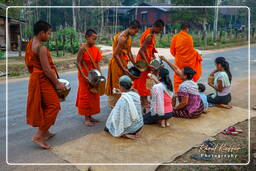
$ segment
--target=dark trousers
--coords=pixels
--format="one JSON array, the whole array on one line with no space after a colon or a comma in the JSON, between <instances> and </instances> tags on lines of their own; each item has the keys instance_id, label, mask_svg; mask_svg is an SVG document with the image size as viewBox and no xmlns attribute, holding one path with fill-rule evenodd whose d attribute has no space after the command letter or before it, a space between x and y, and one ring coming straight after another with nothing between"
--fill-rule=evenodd
<instances>
[{"instance_id":1,"label":"dark trousers","mask_svg":"<svg viewBox=\"0 0 256 171\"><path fill-rule=\"evenodd\" d=\"M173 115L173 113L172 112L168 113L165 113L165 114L161 116L157 114L156 114L152 116L151 113L151 112L146 113L148 114L143 115L143 118L144 124L154 124L158 122L156 121L162 120L166 120L172 117Z\"/></svg>"}]
</instances>

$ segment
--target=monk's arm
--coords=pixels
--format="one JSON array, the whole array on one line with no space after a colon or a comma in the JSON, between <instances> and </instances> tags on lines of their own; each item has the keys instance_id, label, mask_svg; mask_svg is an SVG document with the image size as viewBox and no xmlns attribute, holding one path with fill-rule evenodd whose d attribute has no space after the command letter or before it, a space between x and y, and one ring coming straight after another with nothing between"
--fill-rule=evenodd
<instances>
[{"instance_id":1,"label":"monk's arm","mask_svg":"<svg viewBox=\"0 0 256 171\"><path fill-rule=\"evenodd\" d=\"M135 63L136 63L131 51L131 49L128 54L128 56L133 65L135 65Z\"/></svg>"},{"instance_id":2,"label":"monk's arm","mask_svg":"<svg viewBox=\"0 0 256 171\"><path fill-rule=\"evenodd\" d=\"M171 42L170 49L170 51L173 57L175 57L176 53L175 49L176 37L174 36Z\"/></svg>"},{"instance_id":3,"label":"monk's arm","mask_svg":"<svg viewBox=\"0 0 256 171\"><path fill-rule=\"evenodd\" d=\"M123 72L127 74L128 73L129 73L128 71L123 65L120 59L120 56L119 55L121 51L121 49L123 46L126 40L124 40L126 39L121 37L118 42L116 49L114 51L113 55L118 65L123 71Z\"/></svg>"},{"instance_id":4,"label":"monk's arm","mask_svg":"<svg viewBox=\"0 0 256 171\"><path fill-rule=\"evenodd\" d=\"M54 85L56 89L60 89L61 90L65 89L65 85L59 82L55 75L52 71L51 67L48 60L47 52L47 48L45 46L41 46L39 50L39 55L40 61L42 68L43 71L46 76Z\"/></svg>"},{"instance_id":5,"label":"monk's arm","mask_svg":"<svg viewBox=\"0 0 256 171\"><path fill-rule=\"evenodd\" d=\"M163 56L160 56L160 60L161 59L168 64L171 68L178 76L182 78L183 77L183 73L182 72L175 64L171 63L168 59Z\"/></svg>"},{"instance_id":6,"label":"monk's arm","mask_svg":"<svg viewBox=\"0 0 256 171\"><path fill-rule=\"evenodd\" d=\"M147 47L150 42L152 39L152 37L148 36L143 43L142 47L139 49L139 53L141 56L147 63L149 65L148 61L146 60L146 56L145 52L147 51Z\"/></svg>"},{"instance_id":7,"label":"monk's arm","mask_svg":"<svg viewBox=\"0 0 256 171\"><path fill-rule=\"evenodd\" d=\"M148 36L143 43L142 47L140 48L139 53L141 56L146 62L148 67L151 68L152 66L148 63L145 52L147 51L147 47L152 40L152 37L150 36Z\"/></svg>"},{"instance_id":8,"label":"monk's arm","mask_svg":"<svg viewBox=\"0 0 256 171\"><path fill-rule=\"evenodd\" d=\"M181 96L181 101L178 106L174 107L175 110L178 110L184 108L188 103L188 101L189 97L187 96Z\"/></svg>"},{"instance_id":9,"label":"monk's arm","mask_svg":"<svg viewBox=\"0 0 256 171\"><path fill-rule=\"evenodd\" d=\"M78 70L87 82L89 83L89 79L88 78L84 73L82 70L81 64L82 64L83 53L84 51L82 47L79 49L79 51L77 56L76 65Z\"/></svg>"}]
</instances>

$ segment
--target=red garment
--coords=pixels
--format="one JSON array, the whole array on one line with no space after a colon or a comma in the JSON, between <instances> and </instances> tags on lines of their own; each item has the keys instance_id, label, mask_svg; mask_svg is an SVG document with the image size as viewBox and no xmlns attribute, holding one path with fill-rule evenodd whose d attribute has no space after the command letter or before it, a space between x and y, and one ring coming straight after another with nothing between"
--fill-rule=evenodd
<instances>
[{"instance_id":1,"label":"red garment","mask_svg":"<svg viewBox=\"0 0 256 171\"><path fill-rule=\"evenodd\" d=\"M145 53L147 62L150 63L153 57L153 54L157 52L155 48L155 44L156 40L155 39L155 35L153 34L151 34L151 28L147 28L143 34L142 34L140 42L140 47L142 47L145 40L148 36L150 36L152 37L152 41L147 45ZM147 74L152 72L149 70L145 70L147 71L142 72L140 78L134 81L133 87L137 90L140 96L150 96L150 89L149 91L146 87L146 81L148 77ZM139 53L136 58L136 61L143 59Z\"/></svg>"},{"instance_id":2,"label":"red garment","mask_svg":"<svg viewBox=\"0 0 256 171\"><path fill-rule=\"evenodd\" d=\"M34 127L39 127L40 130L44 131L49 129L55 122L58 113L60 109L60 101L54 86L44 73L41 64L40 59L38 55L32 51L32 45L33 41L31 39L26 48L25 61L27 68L30 73L28 89L27 106L27 111L26 115L27 123L28 124ZM49 64L53 70L54 66L49 50L47 53Z\"/></svg>"},{"instance_id":3,"label":"red garment","mask_svg":"<svg viewBox=\"0 0 256 171\"><path fill-rule=\"evenodd\" d=\"M93 93L88 89L90 88L88 83L85 80L80 72L78 72L78 79L79 83L78 90L77 94L76 105L78 108L78 113L81 115L90 116L95 114L100 113L100 97L98 93ZM93 47L88 48L88 50L93 59L94 59L95 63L99 63L101 61L102 57L100 50L95 46L91 46ZM89 70L96 69L91 61L89 56L85 50L82 61L83 60L86 64ZM86 69L82 66L82 70L85 75L88 76L88 73Z\"/></svg>"}]
</instances>

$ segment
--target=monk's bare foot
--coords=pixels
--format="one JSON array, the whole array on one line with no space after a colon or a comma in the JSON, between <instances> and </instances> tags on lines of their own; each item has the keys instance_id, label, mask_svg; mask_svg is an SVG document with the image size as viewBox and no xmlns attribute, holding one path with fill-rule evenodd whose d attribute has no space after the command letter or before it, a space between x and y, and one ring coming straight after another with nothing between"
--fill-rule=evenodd
<instances>
[{"instance_id":1,"label":"monk's bare foot","mask_svg":"<svg viewBox=\"0 0 256 171\"><path fill-rule=\"evenodd\" d=\"M90 117L90 121L95 122L101 122L99 120L92 117Z\"/></svg>"},{"instance_id":2,"label":"monk's bare foot","mask_svg":"<svg viewBox=\"0 0 256 171\"><path fill-rule=\"evenodd\" d=\"M233 107L231 105L221 104L220 104L216 106L221 107L227 109L231 109Z\"/></svg>"},{"instance_id":3,"label":"monk's bare foot","mask_svg":"<svg viewBox=\"0 0 256 171\"><path fill-rule=\"evenodd\" d=\"M45 132L47 133L43 136L45 136L45 140L47 140L51 138L57 134L52 133L48 131L49 132Z\"/></svg>"},{"instance_id":4,"label":"monk's bare foot","mask_svg":"<svg viewBox=\"0 0 256 171\"><path fill-rule=\"evenodd\" d=\"M44 137L33 137L32 139L32 143L33 142L39 146L40 147L44 149L50 149L51 147L49 144L45 143Z\"/></svg>"},{"instance_id":5,"label":"monk's bare foot","mask_svg":"<svg viewBox=\"0 0 256 171\"><path fill-rule=\"evenodd\" d=\"M95 124L95 123L89 120L85 120L85 125L89 127L96 125Z\"/></svg>"},{"instance_id":6,"label":"monk's bare foot","mask_svg":"<svg viewBox=\"0 0 256 171\"><path fill-rule=\"evenodd\" d=\"M130 139L136 140L138 138L134 135L130 134L124 134L123 137Z\"/></svg>"},{"instance_id":7,"label":"monk's bare foot","mask_svg":"<svg viewBox=\"0 0 256 171\"><path fill-rule=\"evenodd\" d=\"M255 105L251 108L254 110L256 110L256 105Z\"/></svg>"}]
</instances>

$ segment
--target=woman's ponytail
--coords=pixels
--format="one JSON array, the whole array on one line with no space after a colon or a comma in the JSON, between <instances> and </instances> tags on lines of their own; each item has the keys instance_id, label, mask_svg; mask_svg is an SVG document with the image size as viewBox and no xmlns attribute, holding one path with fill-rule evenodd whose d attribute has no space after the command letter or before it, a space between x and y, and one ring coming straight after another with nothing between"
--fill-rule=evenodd
<instances>
[{"instance_id":1,"label":"woman's ponytail","mask_svg":"<svg viewBox=\"0 0 256 171\"><path fill-rule=\"evenodd\" d=\"M215 59L215 63L218 64L219 64L223 67L229 78L230 84L232 80L232 73L231 75L229 64L224 57L218 57Z\"/></svg>"}]
</instances>

